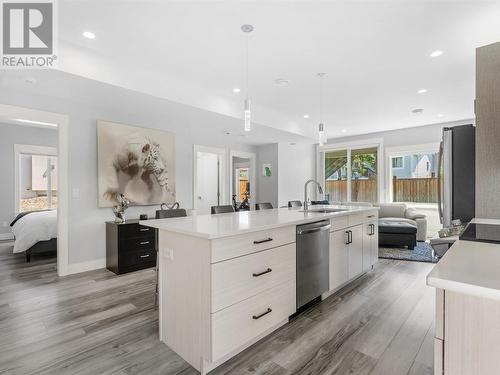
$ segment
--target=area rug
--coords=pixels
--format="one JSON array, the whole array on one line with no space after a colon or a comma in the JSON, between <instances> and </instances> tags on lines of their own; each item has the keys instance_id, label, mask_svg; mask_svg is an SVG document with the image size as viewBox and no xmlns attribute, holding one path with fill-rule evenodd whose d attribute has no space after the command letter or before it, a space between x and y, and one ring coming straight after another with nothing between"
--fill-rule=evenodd
<instances>
[{"instance_id":1,"label":"area rug","mask_svg":"<svg viewBox=\"0 0 500 375\"><path fill-rule=\"evenodd\" d=\"M408 248L392 247L379 247L379 258L388 259L392 259L424 262L437 263L438 259L432 256L433 250L431 246L426 242L417 242L417 246L412 250L408 250Z\"/></svg>"}]
</instances>

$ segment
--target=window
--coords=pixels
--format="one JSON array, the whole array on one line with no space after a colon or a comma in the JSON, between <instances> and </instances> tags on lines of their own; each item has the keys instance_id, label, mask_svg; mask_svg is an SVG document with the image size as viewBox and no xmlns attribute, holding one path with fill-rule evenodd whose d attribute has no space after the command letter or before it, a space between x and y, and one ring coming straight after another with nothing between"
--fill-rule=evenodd
<instances>
[{"instance_id":1,"label":"window","mask_svg":"<svg viewBox=\"0 0 500 375\"><path fill-rule=\"evenodd\" d=\"M374 146L367 148L348 148L336 150L327 150L323 152L324 157L323 174L324 177L325 197L323 197L333 203L338 202L367 202L374 203L378 202L378 195L379 191L378 180L378 146Z\"/></svg>"},{"instance_id":2,"label":"window","mask_svg":"<svg viewBox=\"0 0 500 375\"><path fill-rule=\"evenodd\" d=\"M392 160L392 168L403 168L404 166L404 158L401 156L397 156L399 157L393 157Z\"/></svg>"},{"instance_id":3,"label":"window","mask_svg":"<svg viewBox=\"0 0 500 375\"><path fill-rule=\"evenodd\" d=\"M392 167L391 182L390 186L392 202L419 203L423 203L428 204L437 202L437 177L434 172L439 155L435 152L422 152L420 153L410 153L400 156L395 156L391 158ZM399 165L401 160L407 161L405 168L395 167Z\"/></svg>"},{"instance_id":4,"label":"window","mask_svg":"<svg viewBox=\"0 0 500 375\"><path fill-rule=\"evenodd\" d=\"M23 145L15 145L15 162L16 200L15 204L17 213L21 212L51 209L57 208L57 158L55 148L37 146Z\"/></svg>"}]
</instances>

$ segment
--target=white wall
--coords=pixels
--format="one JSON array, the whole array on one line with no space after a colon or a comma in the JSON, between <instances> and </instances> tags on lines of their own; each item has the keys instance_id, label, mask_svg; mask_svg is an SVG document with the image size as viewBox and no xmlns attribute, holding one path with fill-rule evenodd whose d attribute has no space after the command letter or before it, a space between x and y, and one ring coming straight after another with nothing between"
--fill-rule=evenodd
<instances>
[{"instance_id":1,"label":"white wall","mask_svg":"<svg viewBox=\"0 0 500 375\"><path fill-rule=\"evenodd\" d=\"M2 172L0 187L0 233L10 233L10 226L8 226L14 217L15 211L15 195L14 186L15 182L14 167L14 144L25 144L43 146L57 147L57 130L35 127L0 123L0 169ZM31 157L28 162L31 169Z\"/></svg>"},{"instance_id":2,"label":"white wall","mask_svg":"<svg viewBox=\"0 0 500 375\"><path fill-rule=\"evenodd\" d=\"M316 145L312 144L274 143L258 147L258 157L257 168L258 176L257 181L259 202L271 202L274 207L286 206L290 200L298 200L302 201L304 196L304 183L311 178L316 179ZM272 164L272 177L266 177L262 175L262 164ZM309 196L312 200L316 198L316 194L312 184L309 188Z\"/></svg>"},{"instance_id":3,"label":"white wall","mask_svg":"<svg viewBox=\"0 0 500 375\"><path fill-rule=\"evenodd\" d=\"M288 143L280 143L278 146L278 163L279 167L278 184L278 200L279 206L285 206L291 200L304 200L304 185L307 180L316 178L316 145L308 144L298 144L292 145ZM309 188L309 196L312 200L316 198L315 187L311 184Z\"/></svg>"},{"instance_id":4,"label":"white wall","mask_svg":"<svg viewBox=\"0 0 500 375\"><path fill-rule=\"evenodd\" d=\"M460 122L435 124L410 128L381 132L377 132L363 135L330 139L328 140L328 144L332 144L350 142L360 141L364 139L368 139L379 138L383 139L384 147L407 146L425 144L441 141L443 127L461 125L459 124L472 123L469 121L462 121Z\"/></svg>"},{"instance_id":5,"label":"white wall","mask_svg":"<svg viewBox=\"0 0 500 375\"><path fill-rule=\"evenodd\" d=\"M242 124L234 119L127 90L73 76L66 75L63 90L67 97L54 96L50 95L52 88L40 86L19 89L1 88L0 93L0 103L65 114L69 116L69 187L70 191L69 214L69 264L105 259L105 221L114 219L111 208L97 208L97 154L96 121L99 119L173 132L176 136L176 185L177 199L182 207L191 208L193 204L193 144L224 148L250 152L256 152L256 147L231 141L235 138L226 137L219 129ZM153 217L156 206L128 208L126 218L138 218L140 213L146 213ZM228 173L227 184L230 178Z\"/></svg>"},{"instance_id":6,"label":"white wall","mask_svg":"<svg viewBox=\"0 0 500 375\"><path fill-rule=\"evenodd\" d=\"M272 203L273 207L278 207L278 177L279 173L278 152L278 146L277 142L272 144L262 145L257 148L256 176L257 184L257 194L259 202L268 202ZM271 170L272 168L271 176L265 177L262 172L263 164L271 164Z\"/></svg>"}]
</instances>

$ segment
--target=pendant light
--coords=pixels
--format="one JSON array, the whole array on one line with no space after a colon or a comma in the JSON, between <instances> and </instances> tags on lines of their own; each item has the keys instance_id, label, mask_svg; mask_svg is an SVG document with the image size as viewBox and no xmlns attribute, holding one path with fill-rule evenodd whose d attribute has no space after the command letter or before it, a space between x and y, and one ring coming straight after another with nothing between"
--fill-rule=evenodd
<instances>
[{"instance_id":1,"label":"pendant light","mask_svg":"<svg viewBox=\"0 0 500 375\"><path fill-rule=\"evenodd\" d=\"M327 139L323 121L323 80L326 73L318 73L317 76L320 80L320 92L319 97L320 101L319 106L320 104L320 121L318 127L318 139L320 146L322 146L326 143Z\"/></svg>"},{"instance_id":2,"label":"pendant light","mask_svg":"<svg viewBox=\"0 0 500 375\"><path fill-rule=\"evenodd\" d=\"M248 49L249 41L249 35L254 29L252 25L248 24L241 25L241 29L246 35L246 97L244 103L244 130L247 132L251 131L251 114L249 94L249 62L248 64L249 58L249 47Z\"/></svg>"}]
</instances>

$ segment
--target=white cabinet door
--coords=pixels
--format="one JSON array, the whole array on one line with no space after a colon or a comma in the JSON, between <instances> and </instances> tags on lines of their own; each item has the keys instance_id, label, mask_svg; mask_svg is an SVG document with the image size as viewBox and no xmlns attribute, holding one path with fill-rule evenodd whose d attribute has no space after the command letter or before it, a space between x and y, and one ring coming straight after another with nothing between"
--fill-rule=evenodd
<instances>
[{"instance_id":1,"label":"white cabinet door","mask_svg":"<svg viewBox=\"0 0 500 375\"><path fill-rule=\"evenodd\" d=\"M372 242L371 240L373 236L372 233L373 233L372 228L372 223L365 223L363 224L362 247L363 260L362 263L363 271L367 271L371 269L372 263Z\"/></svg>"},{"instance_id":2,"label":"white cabinet door","mask_svg":"<svg viewBox=\"0 0 500 375\"><path fill-rule=\"evenodd\" d=\"M348 246L348 260L349 265L348 270L348 278L351 279L355 277L363 272L363 225L355 225L357 226L347 228L347 231L350 231L350 243Z\"/></svg>"},{"instance_id":3,"label":"white cabinet door","mask_svg":"<svg viewBox=\"0 0 500 375\"><path fill-rule=\"evenodd\" d=\"M370 237L371 241L371 249L372 261L372 265L375 265L378 261L379 246L378 243L379 243L378 238L378 222L377 220L372 222L373 226L373 235Z\"/></svg>"},{"instance_id":4,"label":"white cabinet door","mask_svg":"<svg viewBox=\"0 0 500 375\"><path fill-rule=\"evenodd\" d=\"M348 254L347 237L346 230L338 230L330 233L330 258L329 262L330 266L329 271L330 291L348 281L349 276L348 273L348 265L349 259Z\"/></svg>"}]
</instances>

